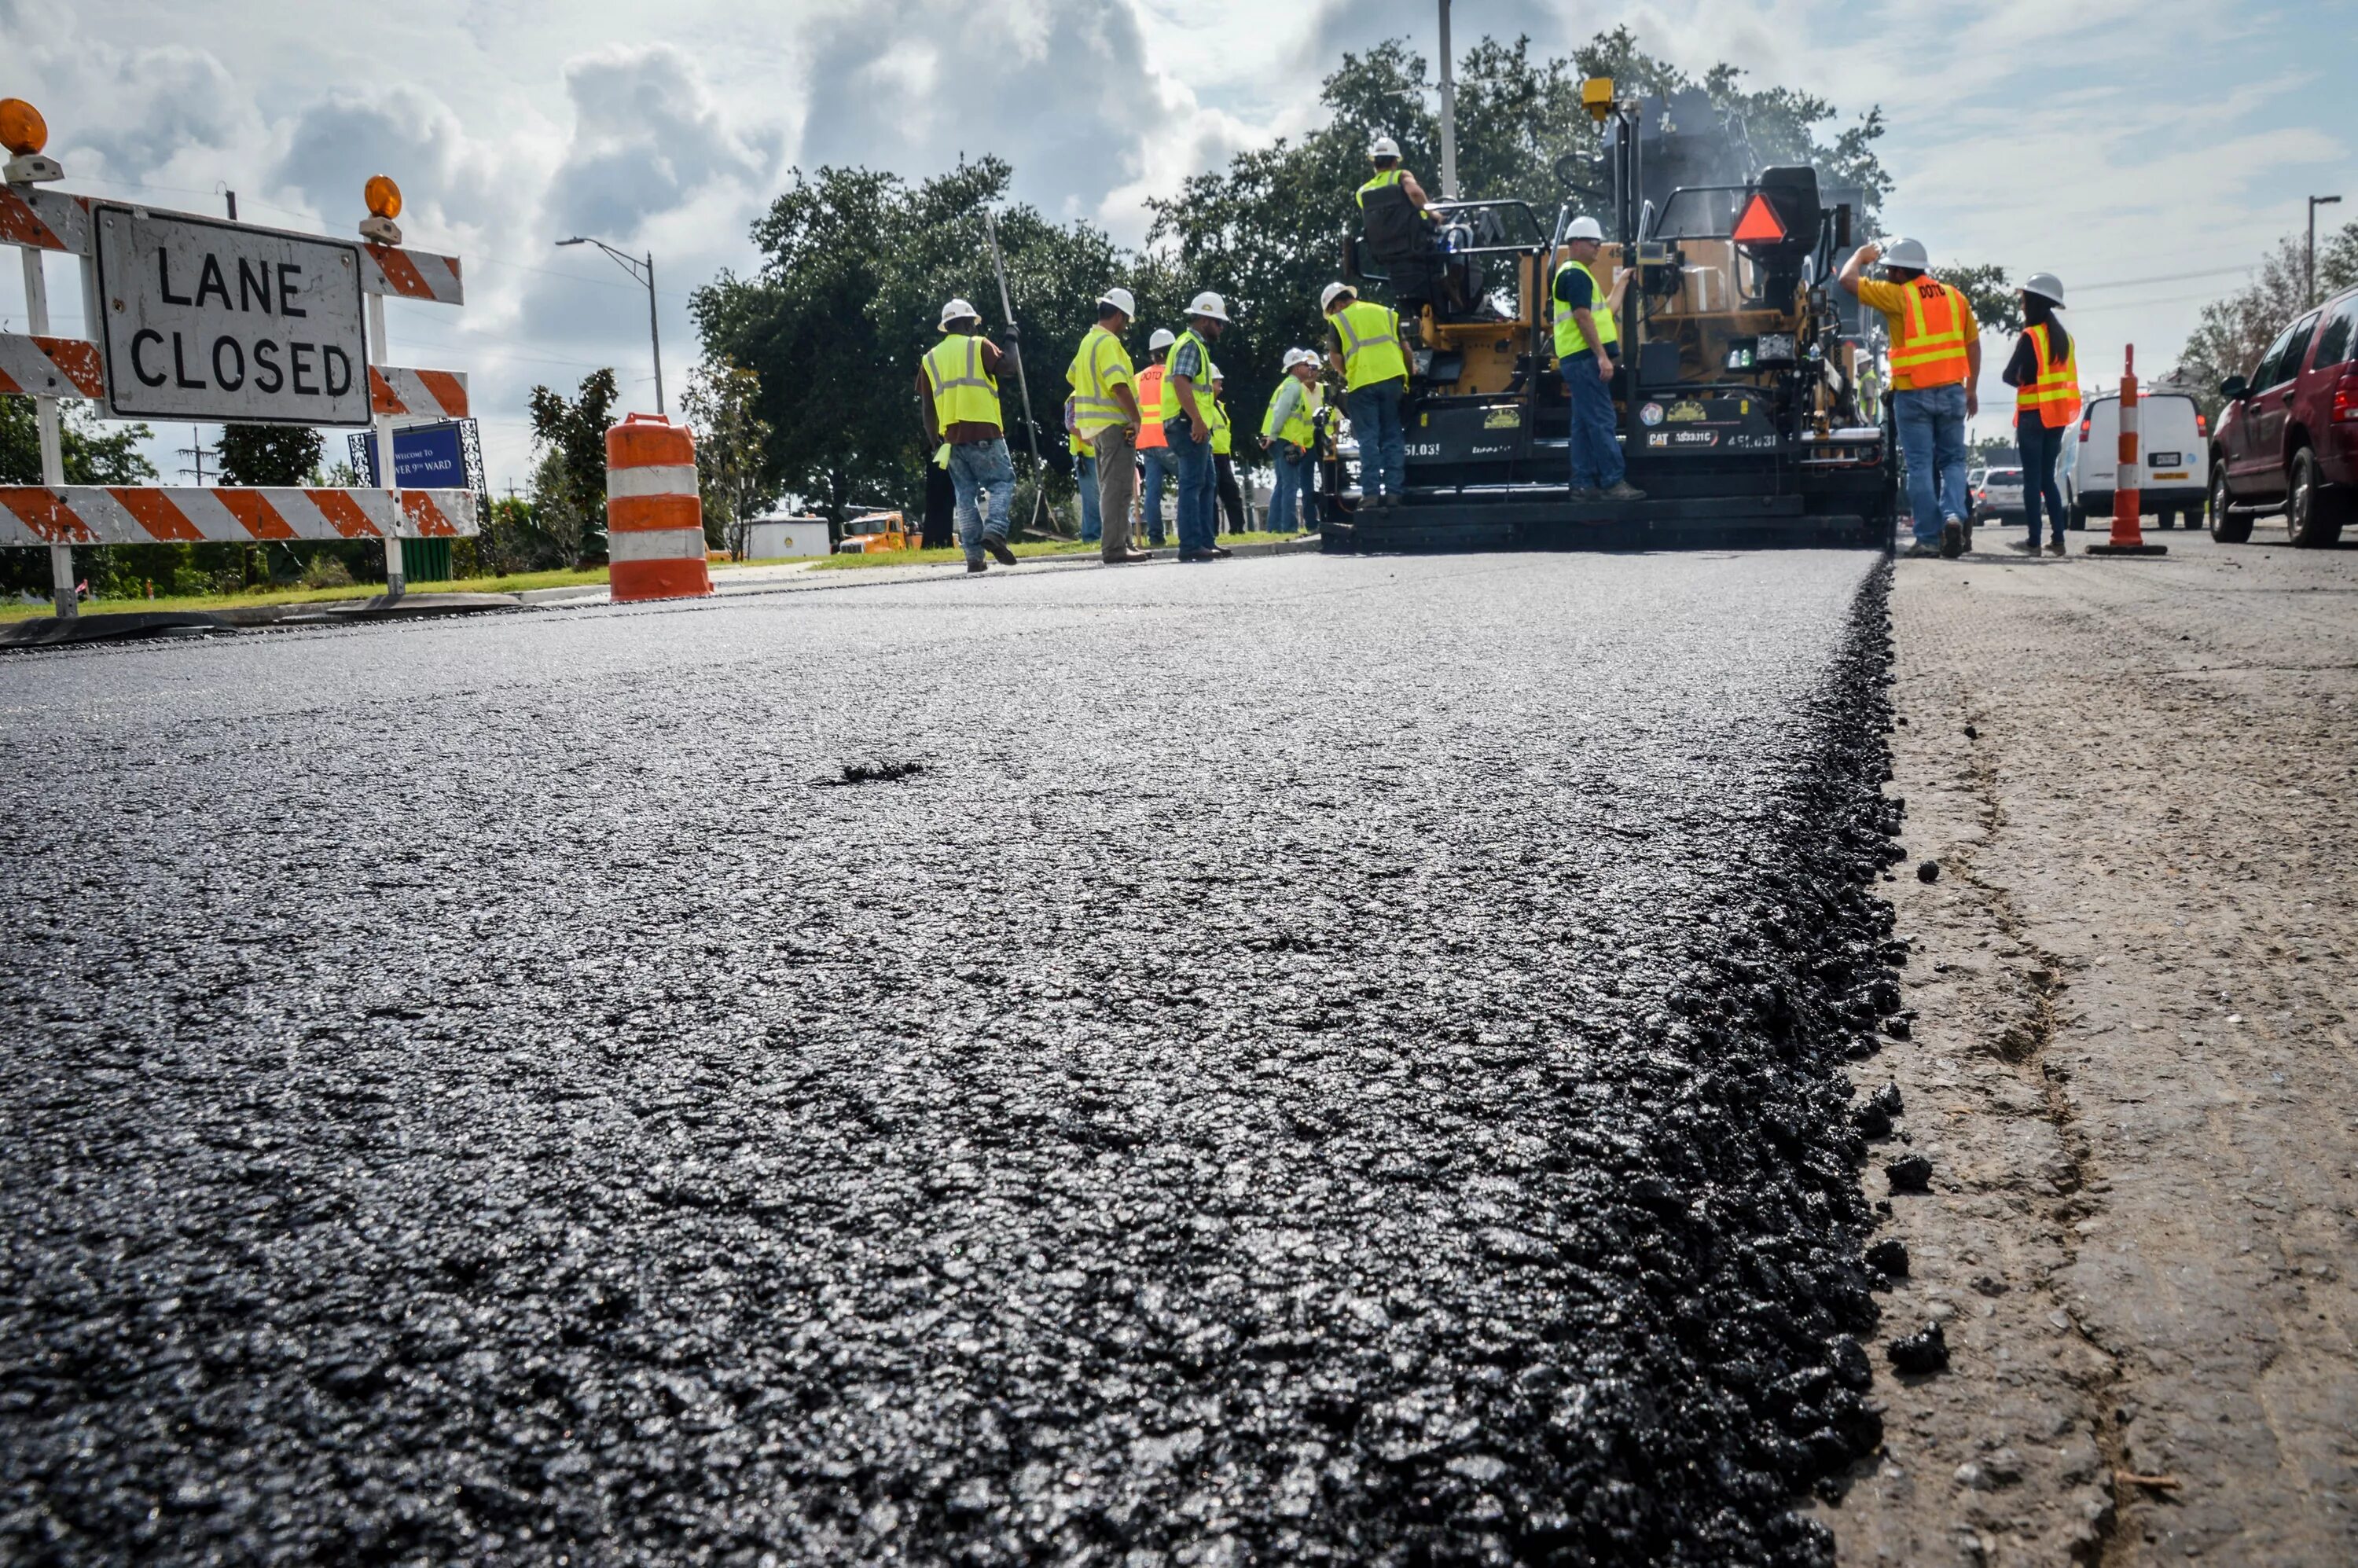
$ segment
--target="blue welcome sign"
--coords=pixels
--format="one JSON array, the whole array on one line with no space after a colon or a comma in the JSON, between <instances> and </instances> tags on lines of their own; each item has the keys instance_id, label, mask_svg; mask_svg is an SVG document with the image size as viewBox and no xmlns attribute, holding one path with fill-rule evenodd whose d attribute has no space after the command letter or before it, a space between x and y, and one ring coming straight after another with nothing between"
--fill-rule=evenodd
<instances>
[{"instance_id":1,"label":"blue welcome sign","mask_svg":"<svg viewBox=\"0 0 2358 1568\"><path fill-rule=\"evenodd\" d=\"M401 488L479 489L469 470L466 421L447 421L397 428L394 433L394 462L396 485ZM381 484L377 470L375 442L372 435L352 437L351 443L366 484Z\"/></svg>"}]
</instances>

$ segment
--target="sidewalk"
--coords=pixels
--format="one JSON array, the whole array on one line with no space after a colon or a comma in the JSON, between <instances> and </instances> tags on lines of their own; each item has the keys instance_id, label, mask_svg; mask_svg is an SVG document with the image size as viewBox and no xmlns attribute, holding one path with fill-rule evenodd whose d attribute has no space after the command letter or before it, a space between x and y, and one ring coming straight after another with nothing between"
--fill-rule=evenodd
<instances>
[{"instance_id":1,"label":"sidewalk","mask_svg":"<svg viewBox=\"0 0 2358 1568\"><path fill-rule=\"evenodd\" d=\"M1868 1184L1885 1196L1882 1162L1913 1151L1932 1161L1931 1194L1889 1197L1911 1271L1885 1301L1885 1339L1942 1320L1953 1360L1947 1374L1897 1382L1878 1355L1887 1458L1836 1507L1822 1509L1847 1563L2345 1563L2358 1561L2358 1299L2350 1282L2358 1216L2358 550L2296 552L2269 524L2245 546L2173 530L2167 558L2043 560L2006 553L1897 564L1894 792L1907 797L1906 858L1887 888L1914 950L1903 972L1915 1034L1859 1065L1862 1089L1896 1080L1905 1101L1900 1141L1877 1145Z\"/></svg>"}]
</instances>

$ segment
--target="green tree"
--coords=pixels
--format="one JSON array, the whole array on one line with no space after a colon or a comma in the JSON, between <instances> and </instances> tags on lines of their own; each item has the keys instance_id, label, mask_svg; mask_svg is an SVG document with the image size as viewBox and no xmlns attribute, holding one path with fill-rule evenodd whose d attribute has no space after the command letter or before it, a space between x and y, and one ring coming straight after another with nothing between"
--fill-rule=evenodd
<instances>
[{"instance_id":1,"label":"green tree","mask_svg":"<svg viewBox=\"0 0 2358 1568\"><path fill-rule=\"evenodd\" d=\"M913 186L889 172L828 167L809 177L799 171L752 230L764 264L752 278L726 274L696 293L691 307L708 359L732 361L757 374L753 411L766 426L771 481L837 522L880 502L914 514L922 500L925 450L914 385L919 356L936 341L939 308L952 296L973 301L996 333L1004 329L982 221L986 207L994 213L1039 420L1052 435L1065 390L1062 373L1094 317L1094 298L1130 269L1107 236L1085 224L1055 225L1025 205L1004 205L1011 168L989 157ZM1000 388L1011 448L1024 451L1017 377L1010 373Z\"/></svg>"},{"instance_id":2,"label":"green tree","mask_svg":"<svg viewBox=\"0 0 2358 1568\"><path fill-rule=\"evenodd\" d=\"M534 387L528 406L536 447L542 457L534 477L535 512L544 536L552 542L568 567L605 556L606 432L612 423L619 389L611 368L598 370L583 379L571 400L546 386Z\"/></svg>"},{"instance_id":3,"label":"green tree","mask_svg":"<svg viewBox=\"0 0 2358 1568\"><path fill-rule=\"evenodd\" d=\"M325 449L319 430L308 427L239 424L224 425L215 445L222 483L235 486L299 486L311 482L320 469Z\"/></svg>"},{"instance_id":4,"label":"green tree","mask_svg":"<svg viewBox=\"0 0 2358 1568\"><path fill-rule=\"evenodd\" d=\"M129 485L155 481L158 472L139 449L153 434L146 424L103 424L83 403L69 400L60 402L60 454L67 484ZM36 405L31 398L0 395L0 484L38 485L42 482ZM128 568L123 551L142 550L162 557L185 553L185 546L80 546L74 552L77 580L89 580L94 593L111 592ZM39 549L0 548L0 593L49 595L52 588L48 551Z\"/></svg>"},{"instance_id":5,"label":"green tree","mask_svg":"<svg viewBox=\"0 0 2358 1568\"><path fill-rule=\"evenodd\" d=\"M2358 221L2353 221L2329 236L2318 250L2316 260L2316 282L2320 298L2358 284Z\"/></svg>"},{"instance_id":6,"label":"green tree","mask_svg":"<svg viewBox=\"0 0 2358 1568\"><path fill-rule=\"evenodd\" d=\"M770 478L768 443L773 433L756 410L761 385L758 373L725 359L706 362L693 373L683 407L695 431L703 523L708 547L725 548L740 559L744 556L752 520L778 499L778 488Z\"/></svg>"},{"instance_id":7,"label":"green tree","mask_svg":"<svg viewBox=\"0 0 2358 1568\"><path fill-rule=\"evenodd\" d=\"M2194 396L2205 414L2215 418L2223 402L2217 388L2228 375L2249 375L2273 338L2305 308L2305 238L2287 235L2262 260L2255 277L2243 287L2203 307L2197 324L2181 351L2178 364L2164 379ZM2320 256L2320 275L2332 252L2331 247Z\"/></svg>"}]
</instances>

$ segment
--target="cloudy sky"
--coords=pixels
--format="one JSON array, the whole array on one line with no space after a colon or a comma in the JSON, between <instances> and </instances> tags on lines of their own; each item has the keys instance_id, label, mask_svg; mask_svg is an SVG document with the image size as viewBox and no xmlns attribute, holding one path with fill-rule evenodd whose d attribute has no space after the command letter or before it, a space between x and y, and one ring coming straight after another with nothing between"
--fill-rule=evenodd
<instances>
[{"instance_id":1,"label":"cloudy sky","mask_svg":"<svg viewBox=\"0 0 2358 1568\"><path fill-rule=\"evenodd\" d=\"M406 189L408 242L465 258L470 300L463 309L394 303L396 361L471 372L494 488L525 481L530 458L525 395L614 364L632 406L654 403L643 292L594 250L550 246L578 232L656 255L666 393L676 402L696 352L686 304L693 285L753 260L745 231L791 167L856 161L922 177L966 152L1009 157L1023 200L1139 241L1145 198L1314 117L1316 83L1343 51L1401 35L1433 51L1433 0L806 0L614 4L613 0L0 0L0 91L42 107L71 190L211 213L233 188L247 221L350 234L366 175L391 172ZM2130 341L2149 370L2169 364L2203 300L2234 287L2256 254L2303 225L2306 194L2346 191L2358 215L2358 171L2347 98L2358 73L2358 0L2230 5L2212 0L1987 0L1961 28L1956 9L1884 0L1662 0L1635 5L1455 0L1457 39L1523 32L1552 53L1617 22L1692 70L1725 59L1857 113L1879 103L1892 125L1881 154L1898 179L1887 221L1947 257L2059 272L2071 290L2088 380L2111 380ZM0 330L25 330L17 268L0 268ZM76 322L79 299L63 265L51 267L53 308ZM189 430L155 443L168 476Z\"/></svg>"}]
</instances>

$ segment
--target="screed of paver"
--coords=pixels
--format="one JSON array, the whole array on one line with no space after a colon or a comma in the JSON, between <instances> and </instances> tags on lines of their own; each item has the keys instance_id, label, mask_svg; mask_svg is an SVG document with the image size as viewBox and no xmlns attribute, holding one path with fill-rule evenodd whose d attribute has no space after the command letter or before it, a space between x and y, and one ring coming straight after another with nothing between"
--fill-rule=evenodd
<instances>
[{"instance_id":1,"label":"screed of paver","mask_svg":"<svg viewBox=\"0 0 2358 1568\"><path fill-rule=\"evenodd\" d=\"M2292 551L2264 528L2245 547L2171 533L2168 558L2140 562L2007 558L1900 563L1894 600L1897 665L1894 793L1907 796L1909 861L1937 860L1939 880L1895 881L1916 1036L1882 1054L1909 1101L1904 1129L1935 1165L1931 1195L1890 1199L1914 1267L1887 1305L1887 1321L1945 1314L1957 1353L1947 1376L1887 1390L1887 1455L1828 1518L1849 1562L2326 1563L2358 1560L2358 1366L2349 1268L2358 1225L2358 1065L2351 1038L2358 957L2358 553Z\"/></svg>"},{"instance_id":2,"label":"screed of paver","mask_svg":"<svg viewBox=\"0 0 2358 1568\"><path fill-rule=\"evenodd\" d=\"M1067 572L19 658L0 663L0 1013L14 1021L0 1081L0 1556L16 1561L776 1563L1823 1562L1829 1547L1791 1499L1874 1445L1874 1303L1844 1053L1898 1002L1880 904L1884 568L1866 555L1273 561Z\"/></svg>"}]
</instances>

